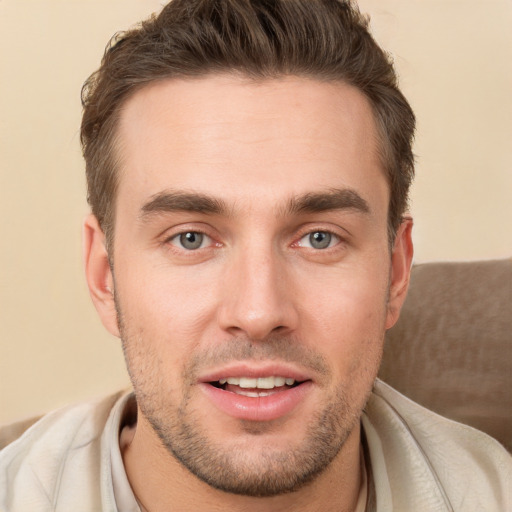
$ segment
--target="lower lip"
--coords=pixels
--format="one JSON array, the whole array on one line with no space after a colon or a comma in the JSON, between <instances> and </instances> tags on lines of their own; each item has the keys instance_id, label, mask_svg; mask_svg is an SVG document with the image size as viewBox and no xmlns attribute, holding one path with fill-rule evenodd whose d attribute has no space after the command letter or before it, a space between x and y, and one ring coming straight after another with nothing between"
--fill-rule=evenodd
<instances>
[{"instance_id":1,"label":"lower lip","mask_svg":"<svg viewBox=\"0 0 512 512\"><path fill-rule=\"evenodd\" d=\"M218 409L234 418L251 421L269 421L281 418L293 411L303 400L306 394L311 389L312 381L306 381L295 387L266 396L254 397L249 397L221 389L204 382L200 386L203 391Z\"/></svg>"}]
</instances>

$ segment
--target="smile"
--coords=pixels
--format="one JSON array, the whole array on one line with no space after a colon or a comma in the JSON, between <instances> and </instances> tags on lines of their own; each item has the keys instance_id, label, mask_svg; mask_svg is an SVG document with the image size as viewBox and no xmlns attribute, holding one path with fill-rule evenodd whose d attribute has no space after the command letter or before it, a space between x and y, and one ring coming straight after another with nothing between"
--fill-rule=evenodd
<instances>
[{"instance_id":1,"label":"smile","mask_svg":"<svg viewBox=\"0 0 512 512\"><path fill-rule=\"evenodd\" d=\"M210 403L221 413L236 419L251 421L270 421L288 416L298 409L314 388L313 382L309 377L290 370L280 370L276 367L273 372L270 368L263 369L239 367L217 372L198 383Z\"/></svg>"}]
</instances>

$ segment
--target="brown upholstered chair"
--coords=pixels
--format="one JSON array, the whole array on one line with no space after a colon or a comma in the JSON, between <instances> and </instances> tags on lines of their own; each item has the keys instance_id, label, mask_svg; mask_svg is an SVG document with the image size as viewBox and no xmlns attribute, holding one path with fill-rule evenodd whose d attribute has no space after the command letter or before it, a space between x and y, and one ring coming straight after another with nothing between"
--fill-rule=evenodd
<instances>
[{"instance_id":1,"label":"brown upholstered chair","mask_svg":"<svg viewBox=\"0 0 512 512\"><path fill-rule=\"evenodd\" d=\"M387 334L383 360L379 377L413 400L446 417L474 426L499 440L508 450L512 452L512 258L507 260L455 263L430 263L413 266L410 289L399 321Z\"/></svg>"}]
</instances>

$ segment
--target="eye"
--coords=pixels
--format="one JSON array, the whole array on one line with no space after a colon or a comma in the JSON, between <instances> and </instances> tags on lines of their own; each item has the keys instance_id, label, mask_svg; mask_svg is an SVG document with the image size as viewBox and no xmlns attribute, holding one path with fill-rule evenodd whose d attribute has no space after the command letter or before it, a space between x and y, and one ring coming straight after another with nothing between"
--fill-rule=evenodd
<instances>
[{"instance_id":1,"label":"eye","mask_svg":"<svg viewBox=\"0 0 512 512\"><path fill-rule=\"evenodd\" d=\"M320 250L322 249L326 249L335 245L340 241L339 237L334 234L327 231L314 231L307 234L300 239L298 245L302 247L307 247Z\"/></svg>"},{"instance_id":2,"label":"eye","mask_svg":"<svg viewBox=\"0 0 512 512\"><path fill-rule=\"evenodd\" d=\"M191 251L203 248L211 243L211 239L205 234L200 232L190 231L176 235L170 239L170 243L175 246L186 250Z\"/></svg>"}]
</instances>

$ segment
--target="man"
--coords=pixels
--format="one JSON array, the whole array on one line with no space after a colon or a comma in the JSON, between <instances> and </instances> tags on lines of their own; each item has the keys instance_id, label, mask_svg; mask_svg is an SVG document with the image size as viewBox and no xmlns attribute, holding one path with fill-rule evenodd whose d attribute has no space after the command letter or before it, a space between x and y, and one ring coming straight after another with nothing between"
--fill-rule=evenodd
<instances>
[{"instance_id":1,"label":"man","mask_svg":"<svg viewBox=\"0 0 512 512\"><path fill-rule=\"evenodd\" d=\"M398 88L390 62L368 33L364 19L349 2L329 0L173 0L159 15L120 37L106 53L101 66L84 87L82 137L92 214L85 222L85 268L92 299L107 330L121 338L134 392L48 414L0 455L0 507L6 510L143 510L441 511L506 510L510 505L511 459L495 441L469 428L445 420L412 403L376 379L385 331L396 322L407 291L412 254L411 219L406 216L407 193L413 172L414 115Z\"/></svg>"}]
</instances>

